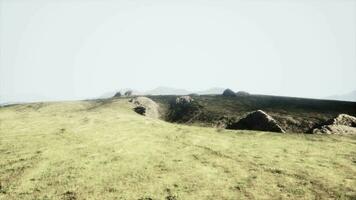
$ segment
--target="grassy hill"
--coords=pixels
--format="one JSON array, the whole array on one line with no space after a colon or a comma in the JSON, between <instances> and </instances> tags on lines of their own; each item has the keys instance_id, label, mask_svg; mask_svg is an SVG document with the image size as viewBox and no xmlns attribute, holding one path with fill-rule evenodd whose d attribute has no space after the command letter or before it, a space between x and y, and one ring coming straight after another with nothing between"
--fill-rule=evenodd
<instances>
[{"instance_id":1,"label":"grassy hill","mask_svg":"<svg viewBox=\"0 0 356 200\"><path fill-rule=\"evenodd\" d=\"M188 121L193 124L197 124L210 127L215 126L218 121L223 117L240 119L246 115L246 113L260 109L263 110L276 119L283 128L289 132L296 133L308 133L312 127L321 123L342 113L356 116L356 102L312 99L274 96L260 95L255 95L231 97L225 97L221 95L203 95L201 96L193 96L194 100L199 106L199 112L190 116L192 119L184 115L185 119L170 119L169 115L165 117L167 121L180 122L184 122ZM176 96L170 95L172 96L153 96L149 97L158 102L159 102L164 109L164 113L169 113L171 109L170 105L175 102Z\"/></svg>"},{"instance_id":2,"label":"grassy hill","mask_svg":"<svg viewBox=\"0 0 356 200\"><path fill-rule=\"evenodd\" d=\"M272 199L356 199L356 138L351 136L338 136L291 134L281 134L247 131L233 131L202 127L195 127L170 123L137 115L125 98L116 100L43 103L17 105L0 108L0 199L141 199ZM296 105L296 113L301 113ZM225 100L227 105L231 100Z\"/></svg>"}]
</instances>

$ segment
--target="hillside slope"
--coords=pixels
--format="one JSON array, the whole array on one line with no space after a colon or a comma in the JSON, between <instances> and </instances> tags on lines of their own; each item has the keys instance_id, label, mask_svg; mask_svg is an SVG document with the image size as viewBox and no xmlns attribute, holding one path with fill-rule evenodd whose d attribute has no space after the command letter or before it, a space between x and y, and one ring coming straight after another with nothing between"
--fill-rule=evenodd
<instances>
[{"instance_id":1,"label":"hillside slope","mask_svg":"<svg viewBox=\"0 0 356 200\"><path fill-rule=\"evenodd\" d=\"M236 120L240 119L250 112L258 110L262 110L266 112L278 121L281 126L290 133L308 133L315 126L342 113L356 116L356 102L325 100L287 97L260 95L254 95L231 97L225 97L221 95L211 95L193 96L195 102L200 106L198 115L193 114L191 119L185 115L181 115L186 119L172 119L169 117L170 105L175 102L176 96L151 96L152 99L161 104L168 114L166 117L166 121L181 122L188 122L210 127L213 127L223 118L236 118Z\"/></svg>"},{"instance_id":2,"label":"hillside slope","mask_svg":"<svg viewBox=\"0 0 356 200\"><path fill-rule=\"evenodd\" d=\"M44 103L17 105L0 108L0 199L171 199L268 199L272 198L297 199L324 199L328 198L351 199L356 197L356 151L356 137L315 135L276 134L263 132L241 131L230 131L218 129L171 124L160 120L148 118L134 113L126 98L114 100Z\"/></svg>"}]
</instances>

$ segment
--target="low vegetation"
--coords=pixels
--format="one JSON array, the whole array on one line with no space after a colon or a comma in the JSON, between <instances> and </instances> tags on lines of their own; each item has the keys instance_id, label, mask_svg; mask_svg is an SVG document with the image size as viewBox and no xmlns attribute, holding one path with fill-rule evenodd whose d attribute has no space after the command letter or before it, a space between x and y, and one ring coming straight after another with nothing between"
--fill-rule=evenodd
<instances>
[{"instance_id":1,"label":"low vegetation","mask_svg":"<svg viewBox=\"0 0 356 200\"><path fill-rule=\"evenodd\" d=\"M169 123L161 120L139 115L133 111L133 106L126 97L108 100L25 104L0 108L0 199L147 199L275 199L356 199L356 136L288 134L247 131L235 131L216 128L198 127ZM261 107L252 104L241 107L246 102L242 98L237 105L231 99L224 99L223 104L241 112ZM315 117L321 113L312 104L308 104L308 113L303 115L299 104L292 108L293 116L302 116ZM201 97L199 105L212 105L215 100L210 97ZM213 108L204 112L217 112L218 107ZM168 107L164 102L167 98L161 98L161 105ZM331 109L342 109L337 106Z\"/></svg>"},{"instance_id":2,"label":"low vegetation","mask_svg":"<svg viewBox=\"0 0 356 200\"><path fill-rule=\"evenodd\" d=\"M173 113L177 111L177 106L173 105L177 97L172 95L170 96L151 96L151 98L162 106L165 110L166 115L165 120L174 122L195 124L208 127L217 127L220 123L224 123L228 121L237 121L245 116L249 113L258 110L262 110L275 119L283 129L290 133L311 133L313 127L330 119L340 114L346 114L356 116L356 103L354 102L323 100L299 98L258 95L239 95L235 96L209 95L195 96L193 97L195 105L193 109L198 110L191 115L177 115Z\"/></svg>"}]
</instances>

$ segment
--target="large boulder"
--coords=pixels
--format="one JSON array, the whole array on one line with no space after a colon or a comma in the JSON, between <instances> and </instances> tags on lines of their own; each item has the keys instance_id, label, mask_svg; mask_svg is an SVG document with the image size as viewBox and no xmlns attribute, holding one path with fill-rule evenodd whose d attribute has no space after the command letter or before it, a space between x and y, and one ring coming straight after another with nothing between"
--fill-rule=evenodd
<instances>
[{"instance_id":1,"label":"large boulder","mask_svg":"<svg viewBox=\"0 0 356 200\"><path fill-rule=\"evenodd\" d=\"M116 92L114 96L112 97L117 98L118 98L122 96L121 93L122 92Z\"/></svg>"},{"instance_id":2,"label":"large boulder","mask_svg":"<svg viewBox=\"0 0 356 200\"><path fill-rule=\"evenodd\" d=\"M315 134L356 134L356 117L351 116L346 114L341 114L336 117L329 120L320 125L312 131Z\"/></svg>"},{"instance_id":3,"label":"large boulder","mask_svg":"<svg viewBox=\"0 0 356 200\"><path fill-rule=\"evenodd\" d=\"M228 97L235 97L236 96L235 92L230 89L225 89L222 95Z\"/></svg>"},{"instance_id":4,"label":"large boulder","mask_svg":"<svg viewBox=\"0 0 356 200\"><path fill-rule=\"evenodd\" d=\"M134 106L134 111L138 113L139 114L153 118L159 118L159 108L158 104L151 99L147 97L136 97L134 98L129 100L129 102L133 103L135 107Z\"/></svg>"},{"instance_id":5,"label":"large boulder","mask_svg":"<svg viewBox=\"0 0 356 200\"><path fill-rule=\"evenodd\" d=\"M239 121L228 124L226 128L229 129L255 130L264 131L274 132L285 133L285 132L281 126L277 123L277 121L263 111L262 110L258 110L248 114L247 116L239 120Z\"/></svg>"}]
</instances>

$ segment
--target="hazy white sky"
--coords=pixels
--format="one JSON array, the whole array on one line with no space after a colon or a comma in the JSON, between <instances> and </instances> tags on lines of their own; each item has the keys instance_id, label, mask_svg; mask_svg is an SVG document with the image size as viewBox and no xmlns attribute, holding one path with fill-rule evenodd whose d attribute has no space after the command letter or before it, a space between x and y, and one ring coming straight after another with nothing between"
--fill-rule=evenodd
<instances>
[{"instance_id":1,"label":"hazy white sky","mask_svg":"<svg viewBox=\"0 0 356 200\"><path fill-rule=\"evenodd\" d=\"M40 96L46 99L76 99L99 96L106 92L128 87L143 90L151 89L158 86L167 86L192 90L198 90L214 87L228 87L236 90L244 90L254 93L309 97L322 97L334 94L342 94L356 89L356 0L247 0L243 1L233 0L179 0L174 1L164 0L139 1L126 0L0 0L0 97L2 101L11 100L24 100L30 96Z\"/></svg>"}]
</instances>

